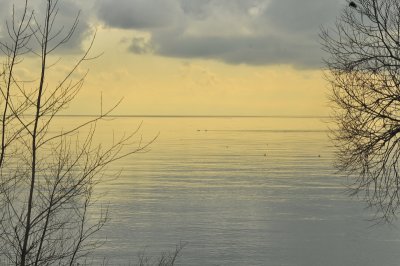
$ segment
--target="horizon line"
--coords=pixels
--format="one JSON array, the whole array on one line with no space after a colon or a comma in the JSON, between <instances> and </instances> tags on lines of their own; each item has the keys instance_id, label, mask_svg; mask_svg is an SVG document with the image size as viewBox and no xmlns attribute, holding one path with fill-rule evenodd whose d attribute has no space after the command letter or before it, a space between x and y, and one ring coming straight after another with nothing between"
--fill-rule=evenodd
<instances>
[{"instance_id":1,"label":"horizon line","mask_svg":"<svg viewBox=\"0 0 400 266\"><path fill-rule=\"evenodd\" d=\"M130 117L159 118L331 118L327 115L179 115L173 114L169 115L149 114L114 114L112 115L107 115L104 117L112 117L116 118ZM99 114L58 114L55 116L64 117L99 117Z\"/></svg>"}]
</instances>

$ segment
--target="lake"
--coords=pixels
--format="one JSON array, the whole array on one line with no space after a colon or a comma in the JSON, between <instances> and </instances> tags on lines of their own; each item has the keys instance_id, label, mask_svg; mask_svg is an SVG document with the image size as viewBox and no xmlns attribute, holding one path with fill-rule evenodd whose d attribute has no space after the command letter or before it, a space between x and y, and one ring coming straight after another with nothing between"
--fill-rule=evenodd
<instances>
[{"instance_id":1,"label":"lake","mask_svg":"<svg viewBox=\"0 0 400 266\"><path fill-rule=\"evenodd\" d=\"M109 205L111 220L101 233L97 235L98 239L107 238L107 242L94 255L106 257L111 265L125 265L136 262L137 254L144 250L150 256L157 256L163 251L173 250L181 241L187 243L176 265L278 265L293 266L330 265L334 266L375 265L400 265L400 231L398 224L374 226L370 219L373 214L360 199L349 197L346 191L348 180L336 173L333 167L333 148L328 136L326 119L316 117L123 117L113 119L100 125L97 131L100 139L106 144L111 142L114 134L133 131L143 121L138 137L142 136L144 143L159 134L147 152L135 154L113 164L106 170L109 175L123 169L119 178L99 185L97 191L104 194L99 202ZM86 119L65 117L59 120L66 126Z\"/></svg>"}]
</instances>

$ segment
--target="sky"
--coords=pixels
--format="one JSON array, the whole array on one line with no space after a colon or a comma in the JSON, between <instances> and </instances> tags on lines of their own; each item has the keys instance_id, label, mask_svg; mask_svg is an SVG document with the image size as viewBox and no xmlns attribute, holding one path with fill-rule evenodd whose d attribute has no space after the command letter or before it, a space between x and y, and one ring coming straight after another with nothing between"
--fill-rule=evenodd
<instances>
[{"instance_id":1,"label":"sky","mask_svg":"<svg viewBox=\"0 0 400 266\"><path fill-rule=\"evenodd\" d=\"M74 113L94 114L99 112L101 94L103 98L103 109L114 105L119 99L124 98L114 114L149 115L329 115L327 95L329 87L323 76L322 65L324 54L320 47L319 34L321 27L330 27L346 4L345 0L90 0L86 1L70 0L60 0L58 17L55 24L60 29L64 24L64 30L72 24L76 15L80 10L79 23L74 35L51 59L58 63L52 70L55 74L49 75L48 82L57 82L84 50L96 31L96 37L92 53L101 57L86 63L78 69L77 75L90 71L83 89L67 112ZM35 78L37 68L29 60L18 71L23 78ZM9 17L13 1L1 0L0 18ZM31 0L30 4L39 18L43 11L43 1ZM0 28L0 38L5 38L4 22ZM15 10L22 1L16 1Z\"/></svg>"}]
</instances>

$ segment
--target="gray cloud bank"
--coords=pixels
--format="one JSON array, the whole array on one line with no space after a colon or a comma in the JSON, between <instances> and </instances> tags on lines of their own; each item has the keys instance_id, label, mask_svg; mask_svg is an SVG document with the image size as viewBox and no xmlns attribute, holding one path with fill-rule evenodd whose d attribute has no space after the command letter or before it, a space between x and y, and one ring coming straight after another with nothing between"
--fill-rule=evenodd
<instances>
[{"instance_id":1,"label":"gray cloud bank","mask_svg":"<svg viewBox=\"0 0 400 266\"><path fill-rule=\"evenodd\" d=\"M321 25L328 25L334 21L342 6L347 4L345 0L89 0L85 1L75 0L60 0L59 12L56 28L66 27L70 26L79 10L82 10L78 27L71 40L62 47L61 52L67 52L80 51L82 43L93 31L90 20L95 16L107 26L116 28L140 30L150 33L151 39L136 36L131 39L129 50L136 54L155 53L164 56L183 58L196 58L213 59L232 64L266 65L283 64L289 64L299 68L315 68L320 66L323 53L320 48L318 35ZM0 0L0 16L4 18L9 17L13 2L6 0ZM38 17L43 7L43 0L30 0L29 4L38 11ZM4 40L5 30L4 23L0 23L0 38ZM19 1L15 1L18 8Z\"/></svg>"},{"instance_id":2,"label":"gray cloud bank","mask_svg":"<svg viewBox=\"0 0 400 266\"><path fill-rule=\"evenodd\" d=\"M52 36L58 35L50 41L50 47L54 47L58 43L67 36L74 23L75 20L78 16L78 24L68 42L65 43L58 48L56 52L59 53L69 53L82 52L82 43L93 31L90 25L90 14L88 11L92 5L76 0L60 0L58 3L58 8L56 18L53 24L51 37ZM15 23L19 23L23 13L24 3L26 1L18 1L0 0L0 17L4 19L0 24L0 40L4 43L10 44L13 42L10 38L7 32L6 21L11 28L12 23L12 11L14 8L15 14ZM46 1L37 0L28 1L28 15L33 11L36 19L39 24L44 25L44 19L46 8ZM31 38L31 42L28 44L30 48L37 52L40 50L39 44L35 38ZM35 29L35 21L32 19L33 28Z\"/></svg>"},{"instance_id":3,"label":"gray cloud bank","mask_svg":"<svg viewBox=\"0 0 400 266\"><path fill-rule=\"evenodd\" d=\"M149 32L152 40L148 41L135 37L132 41L130 50L135 53L153 52L165 56L187 58L204 58L215 59L234 64L268 65L279 64L289 64L299 68L314 68L320 66L323 54L320 48L318 36L320 26L332 23L343 5L347 3L343 0L96 0L98 18L111 27L141 30Z\"/></svg>"}]
</instances>

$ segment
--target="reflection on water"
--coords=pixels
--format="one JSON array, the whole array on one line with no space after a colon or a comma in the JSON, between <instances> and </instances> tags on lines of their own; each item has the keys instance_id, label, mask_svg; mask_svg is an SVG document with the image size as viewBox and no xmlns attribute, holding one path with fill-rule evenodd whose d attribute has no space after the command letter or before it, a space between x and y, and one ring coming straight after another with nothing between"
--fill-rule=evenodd
<instances>
[{"instance_id":1,"label":"reflection on water","mask_svg":"<svg viewBox=\"0 0 400 266\"><path fill-rule=\"evenodd\" d=\"M99 126L98 132L103 142L111 141L113 132L132 131L143 121L141 133L145 142L160 133L149 152L134 155L117 162L107 170L111 173L123 168L120 178L99 186L98 191L107 193L101 201L109 204L112 220L99 237L107 237L108 241L99 251L99 255L108 257L112 265L125 264L136 261L136 254L147 247L148 254L158 254L162 251L171 249L181 241L188 242L177 265L336 265L400 265L400 231L396 227L382 226L370 227L371 223L366 221L371 214L362 203L347 196L345 192L346 180L336 174L332 166L332 151L326 130L327 126L323 119L315 118L120 118ZM77 122L76 118L62 118L62 123L67 125Z\"/></svg>"}]
</instances>

